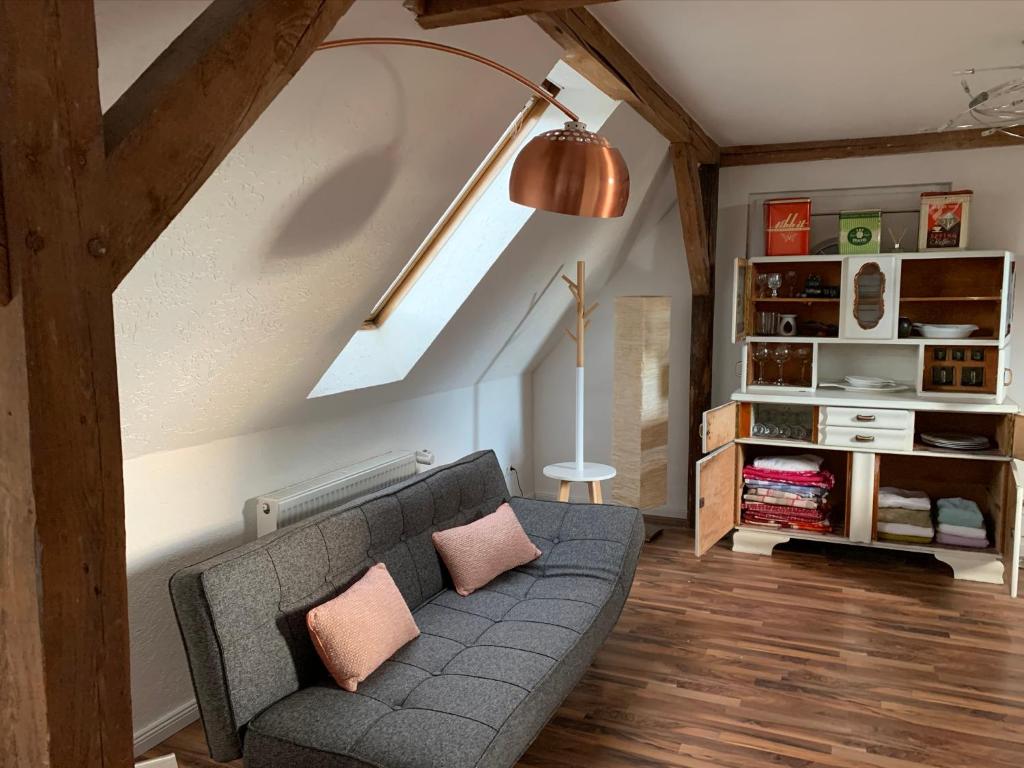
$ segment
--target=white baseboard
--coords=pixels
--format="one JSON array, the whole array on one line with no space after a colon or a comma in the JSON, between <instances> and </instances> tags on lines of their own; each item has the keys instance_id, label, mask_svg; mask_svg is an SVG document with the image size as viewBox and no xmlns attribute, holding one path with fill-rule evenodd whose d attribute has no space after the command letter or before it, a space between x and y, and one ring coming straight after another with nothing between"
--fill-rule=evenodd
<instances>
[{"instance_id":1,"label":"white baseboard","mask_svg":"<svg viewBox=\"0 0 1024 768\"><path fill-rule=\"evenodd\" d=\"M152 748L199 718L198 706L194 699L178 707L163 717L138 730L134 734L134 751L135 757Z\"/></svg>"}]
</instances>

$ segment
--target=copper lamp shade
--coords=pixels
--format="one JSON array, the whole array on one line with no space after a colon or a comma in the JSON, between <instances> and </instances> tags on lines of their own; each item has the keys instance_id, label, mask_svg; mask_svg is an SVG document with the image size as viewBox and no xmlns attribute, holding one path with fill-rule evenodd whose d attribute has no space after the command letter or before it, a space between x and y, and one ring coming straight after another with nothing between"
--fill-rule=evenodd
<instances>
[{"instance_id":1,"label":"copper lamp shade","mask_svg":"<svg viewBox=\"0 0 1024 768\"><path fill-rule=\"evenodd\" d=\"M323 50L362 45L392 45L424 48L456 55L487 66L519 82L534 92L537 96L563 112L569 119L564 128L548 131L532 139L518 155L513 166L509 186L510 200L523 205L569 215L608 218L622 216L628 201L629 189L628 169L620 152L601 136L588 130L575 113L546 90L519 73L491 59L469 51L435 42L405 38L367 37L324 41L316 49Z\"/></svg>"},{"instance_id":2,"label":"copper lamp shade","mask_svg":"<svg viewBox=\"0 0 1024 768\"><path fill-rule=\"evenodd\" d=\"M629 194L629 178L628 169L620 152L601 136L587 130L583 123L571 121L562 129L548 131L533 138L519 153L513 165L509 186L510 200L531 207L569 215L608 218L621 216L625 210Z\"/></svg>"}]
</instances>

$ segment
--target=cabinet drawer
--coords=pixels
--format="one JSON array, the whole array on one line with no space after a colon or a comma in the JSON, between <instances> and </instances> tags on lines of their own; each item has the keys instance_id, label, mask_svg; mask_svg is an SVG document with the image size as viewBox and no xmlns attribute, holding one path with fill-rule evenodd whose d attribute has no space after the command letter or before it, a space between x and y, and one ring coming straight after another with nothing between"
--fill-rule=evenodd
<instances>
[{"instance_id":1,"label":"cabinet drawer","mask_svg":"<svg viewBox=\"0 0 1024 768\"><path fill-rule=\"evenodd\" d=\"M826 426L819 430L819 445L868 450L913 450L913 430L879 429L858 427L836 426Z\"/></svg>"},{"instance_id":2,"label":"cabinet drawer","mask_svg":"<svg viewBox=\"0 0 1024 768\"><path fill-rule=\"evenodd\" d=\"M829 407L821 407L820 426L852 426L875 430L913 430L913 415L912 411L871 408Z\"/></svg>"}]
</instances>

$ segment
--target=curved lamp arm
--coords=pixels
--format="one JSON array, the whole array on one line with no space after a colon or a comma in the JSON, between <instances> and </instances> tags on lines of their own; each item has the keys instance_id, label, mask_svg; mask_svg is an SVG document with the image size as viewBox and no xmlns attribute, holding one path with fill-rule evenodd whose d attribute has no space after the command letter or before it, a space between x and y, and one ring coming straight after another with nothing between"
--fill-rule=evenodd
<instances>
[{"instance_id":1,"label":"curved lamp arm","mask_svg":"<svg viewBox=\"0 0 1024 768\"><path fill-rule=\"evenodd\" d=\"M574 122L579 122L579 117L548 92L519 73L493 60L466 50L438 43L415 39L391 37L367 37L363 38L351 38L326 41L317 46L317 50L326 50L336 48L361 45L394 45L425 48L453 54L485 65L514 79L532 90L535 94L560 110Z\"/></svg>"}]
</instances>

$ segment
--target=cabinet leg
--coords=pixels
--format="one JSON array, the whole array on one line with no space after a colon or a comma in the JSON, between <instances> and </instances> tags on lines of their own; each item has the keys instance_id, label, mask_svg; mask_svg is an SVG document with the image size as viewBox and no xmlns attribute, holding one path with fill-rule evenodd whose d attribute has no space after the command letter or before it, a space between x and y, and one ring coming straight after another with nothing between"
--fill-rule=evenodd
<instances>
[{"instance_id":1,"label":"cabinet leg","mask_svg":"<svg viewBox=\"0 0 1024 768\"><path fill-rule=\"evenodd\" d=\"M733 551L749 554L765 555L770 556L775 546L790 541L790 536L781 533L766 531L736 530L733 534L732 547Z\"/></svg>"},{"instance_id":2,"label":"cabinet leg","mask_svg":"<svg viewBox=\"0 0 1024 768\"><path fill-rule=\"evenodd\" d=\"M588 483L589 489L589 496L591 503L602 504L603 500L602 491L600 481L592 481Z\"/></svg>"},{"instance_id":3,"label":"cabinet leg","mask_svg":"<svg viewBox=\"0 0 1024 768\"><path fill-rule=\"evenodd\" d=\"M953 570L954 579L965 580L1002 585L1004 581L1004 563L995 556L980 553L964 552L950 550L933 552L936 559L950 566Z\"/></svg>"},{"instance_id":4,"label":"cabinet leg","mask_svg":"<svg viewBox=\"0 0 1024 768\"><path fill-rule=\"evenodd\" d=\"M559 485L558 500L562 502L568 502L570 497L571 482L565 480L561 480Z\"/></svg>"}]
</instances>

